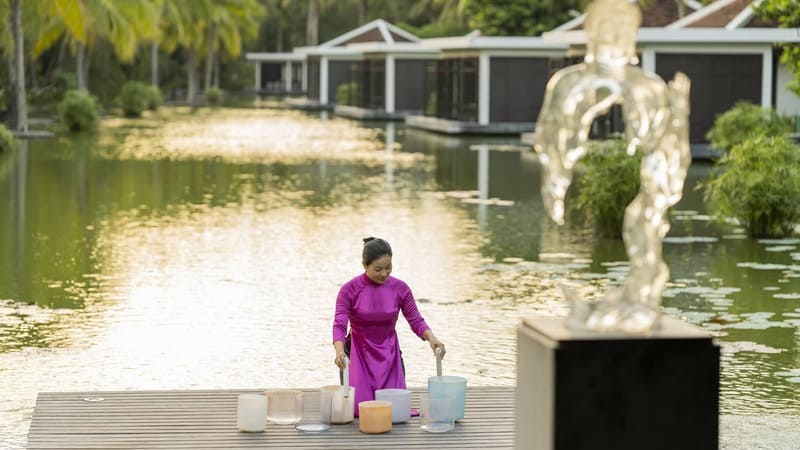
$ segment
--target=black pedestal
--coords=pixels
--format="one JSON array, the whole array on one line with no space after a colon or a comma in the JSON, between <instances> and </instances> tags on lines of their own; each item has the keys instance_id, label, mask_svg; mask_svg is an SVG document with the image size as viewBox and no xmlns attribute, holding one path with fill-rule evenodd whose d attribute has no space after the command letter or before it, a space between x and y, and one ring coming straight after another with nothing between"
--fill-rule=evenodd
<instances>
[{"instance_id":1,"label":"black pedestal","mask_svg":"<svg viewBox=\"0 0 800 450\"><path fill-rule=\"evenodd\" d=\"M647 336L575 332L564 327L564 319L543 317L523 320L518 330L518 345L515 441L517 450L605 450L712 450L718 448L719 376L719 349L709 333L698 327L670 317L663 317L660 329Z\"/></svg>"}]
</instances>

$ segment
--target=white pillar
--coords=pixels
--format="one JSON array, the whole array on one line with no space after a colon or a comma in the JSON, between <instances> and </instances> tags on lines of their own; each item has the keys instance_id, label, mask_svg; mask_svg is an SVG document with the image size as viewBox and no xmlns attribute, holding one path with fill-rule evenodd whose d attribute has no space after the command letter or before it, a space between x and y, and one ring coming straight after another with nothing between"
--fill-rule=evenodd
<instances>
[{"instance_id":1,"label":"white pillar","mask_svg":"<svg viewBox=\"0 0 800 450\"><path fill-rule=\"evenodd\" d=\"M308 79L307 70L308 68L307 61L303 59L302 64L301 85L302 91L307 92Z\"/></svg>"},{"instance_id":2,"label":"white pillar","mask_svg":"<svg viewBox=\"0 0 800 450\"><path fill-rule=\"evenodd\" d=\"M291 92L292 88L292 61L290 60L285 62L284 63L284 84L286 93Z\"/></svg>"},{"instance_id":3,"label":"white pillar","mask_svg":"<svg viewBox=\"0 0 800 450\"><path fill-rule=\"evenodd\" d=\"M255 88L256 92L260 91L261 87L261 62L257 60L255 62Z\"/></svg>"},{"instance_id":4,"label":"white pillar","mask_svg":"<svg viewBox=\"0 0 800 450\"><path fill-rule=\"evenodd\" d=\"M656 54L655 50L651 49L644 49L642 52L642 58L641 65L643 70L650 73L656 73Z\"/></svg>"},{"instance_id":5,"label":"white pillar","mask_svg":"<svg viewBox=\"0 0 800 450\"><path fill-rule=\"evenodd\" d=\"M479 57L479 67L478 106L478 123L481 125L488 125L490 122L490 60L489 54L481 53Z\"/></svg>"},{"instance_id":6,"label":"white pillar","mask_svg":"<svg viewBox=\"0 0 800 450\"><path fill-rule=\"evenodd\" d=\"M320 96L319 100L321 104L327 104L329 95L328 90L328 57L321 57L320 60L319 86Z\"/></svg>"},{"instance_id":7,"label":"white pillar","mask_svg":"<svg viewBox=\"0 0 800 450\"><path fill-rule=\"evenodd\" d=\"M761 105L766 108L772 107L772 91L773 69L773 53L771 48L767 48L762 54L762 98Z\"/></svg>"},{"instance_id":8,"label":"white pillar","mask_svg":"<svg viewBox=\"0 0 800 450\"><path fill-rule=\"evenodd\" d=\"M385 111L388 113L395 113L395 57L390 55L386 55L385 64Z\"/></svg>"}]
</instances>

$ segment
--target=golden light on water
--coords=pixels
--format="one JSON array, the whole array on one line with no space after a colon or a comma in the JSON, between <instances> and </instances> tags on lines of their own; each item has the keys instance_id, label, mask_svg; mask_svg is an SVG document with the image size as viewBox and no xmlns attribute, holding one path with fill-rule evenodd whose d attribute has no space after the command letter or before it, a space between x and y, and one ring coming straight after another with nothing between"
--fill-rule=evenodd
<instances>
[{"instance_id":1,"label":"golden light on water","mask_svg":"<svg viewBox=\"0 0 800 450\"><path fill-rule=\"evenodd\" d=\"M266 109L228 109L222 117L211 109L193 113L180 109L175 109L167 122L161 125L161 115L155 115L148 118L150 125L123 119L112 119L111 127L125 128L126 136L121 146L115 147L109 157L128 159L165 159L176 160L215 159L233 163L253 163L266 164L278 162L288 164L320 159L339 161L357 161L364 164L381 165L386 164L386 156L380 151L385 149L384 141L379 138L382 130L366 128L353 121L336 118L326 120L322 126L315 122L319 119L302 112ZM402 166L418 162L422 155L411 153L398 153L393 156L393 162ZM128 128L131 123L135 123L136 127Z\"/></svg>"},{"instance_id":2,"label":"golden light on water","mask_svg":"<svg viewBox=\"0 0 800 450\"><path fill-rule=\"evenodd\" d=\"M465 232L452 233L462 227L464 219L436 202L426 202L417 215L396 215L389 205L381 205L380 194L375 201L347 214L314 212L282 207L259 212L249 208L207 208L148 220L148 227L137 226L134 216L108 222L100 232L100 245L104 250L102 271L115 274L115 283L127 290L124 299L108 309L101 344L109 352L121 352L148 372L147 376L134 367L118 383L157 379L157 384L211 386L256 382L279 388L290 380L298 386L316 385L334 381L335 371L329 365L332 310L339 284L359 273L359 238L370 233L391 237L396 249L395 274L412 283L428 320L444 338L451 335L453 351L467 351L460 336L481 325L480 314L460 320L460 327L452 327L446 304L460 301L466 293L475 291L481 279L474 269L481 257L459 246ZM426 381L429 350L401 326L401 339L408 344L407 365L419 369L408 378L420 384ZM453 370L475 360L454 361ZM496 380L511 383L510 371Z\"/></svg>"}]
</instances>

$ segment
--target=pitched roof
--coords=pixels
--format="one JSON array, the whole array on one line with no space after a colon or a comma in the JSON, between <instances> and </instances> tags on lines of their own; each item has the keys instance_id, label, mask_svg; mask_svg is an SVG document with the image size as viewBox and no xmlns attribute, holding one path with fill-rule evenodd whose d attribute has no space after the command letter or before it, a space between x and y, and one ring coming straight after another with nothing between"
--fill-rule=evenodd
<instances>
[{"instance_id":1,"label":"pitched roof","mask_svg":"<svg viewBox=\"0 0 800 450\"><path fill-rule=\"evenodd\" d=\"M748 28L770 28L777 27L777 23L770 23L765 21L755 14L753 5L759 1L747 0L717 0L702 9L683 18L668 26L668 28L721 28L725 29Z\"/></svg>"},{"instance_id":2,"label":"pitched roof","mask_svg":"<svg viewBox=\"0 0 800 450\"><path fill-rule=\"evenodd\" d=\"M637 45L664 44L678 44L702 45L717 44L726 45L751 44L796 43L800 42L800 28L781 28L776 24L767 23L756 15L753 6L762 0L718 0L666 26L642 26L638 32ZM582 17L573 20L550 32L541 35L547 43L565 43L571 45L586 45L586 34L582 28ZM675 0L660 0L670 2Z\"/></svg>"},{"instance_id":3,"label":"pitched roof","mask_svg":"<svg viewBox=\"0 0 800 450\"><path fill-rule=\"evenodd\" d=\"M656 0L654 4L646 8L642 8L642 20L641 27L663 27L672 23L680 18L679 13L678 6L675 0ZM583 29L583 24L586 15L582 14L574 19L567 22L551 31L570 31ZM703 8L703 5L696 1L690 0L682 0L687 13L692 13Z\"/></svg>"},{"instance_id":4,"label":"pitched roof","mask_svg":"<svg viewBox=\"0 0 800 450\"><path fill-rule=\"evenodd\" d=\"M318 46L322 48L341 47L351 43L380 42L391 44L403 42L419 42L418 37L387 22L382 19L377 19L370 22L323 43Z\"/></svg>"}]
</instances>

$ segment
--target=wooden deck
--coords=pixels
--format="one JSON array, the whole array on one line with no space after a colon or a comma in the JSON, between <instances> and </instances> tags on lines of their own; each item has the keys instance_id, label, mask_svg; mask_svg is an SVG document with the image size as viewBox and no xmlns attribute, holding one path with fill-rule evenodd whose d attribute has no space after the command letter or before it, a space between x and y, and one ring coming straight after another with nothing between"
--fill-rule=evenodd
<instances>
[{"instance_id":1,"label":"wooden deck","mask_svg":"<svg viewBox=\"0 0 800 450\"><path fill-rule=\"evenodd\" d=\"M43 392L38 395L28 437L28 449L117 449L121 448L174 449L220 449L243 448L308 449L422 449L473 448L512 449L514 440L514 387L470 387L467 393L465 418L457 423L455 429L447 433L433 434L420 429L418 417L406 423L394 425L390 432L378 436L359 433L357 420L350 424L333 426L331 430L319 433L306 433L295 430L294 426L268 423L264 433L240 433L236 426L236 406L238 394L257 391L247 390L75 392ZM306 408L310 415L318 411L318 389L304 389ZM421 389L412 389L412 407L418 407Z\"/></svg>"}]
</instances>

